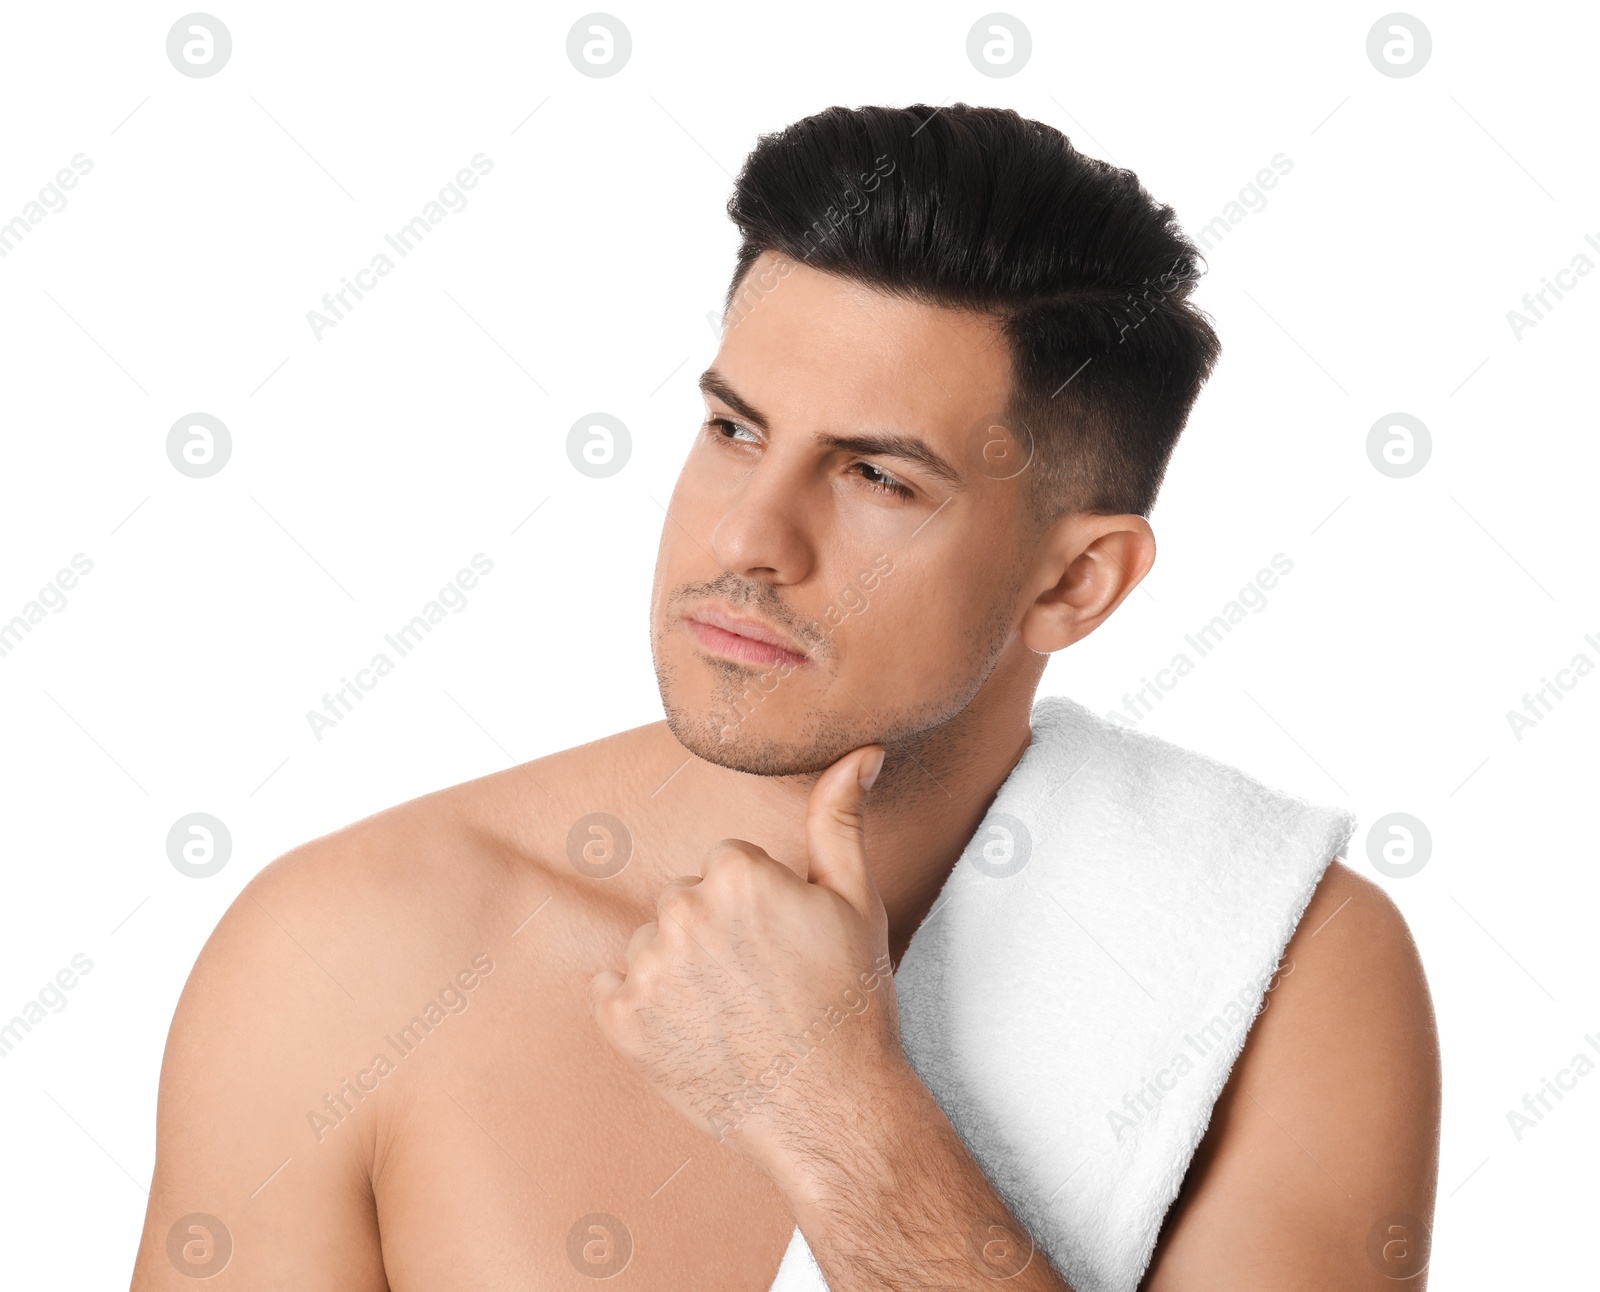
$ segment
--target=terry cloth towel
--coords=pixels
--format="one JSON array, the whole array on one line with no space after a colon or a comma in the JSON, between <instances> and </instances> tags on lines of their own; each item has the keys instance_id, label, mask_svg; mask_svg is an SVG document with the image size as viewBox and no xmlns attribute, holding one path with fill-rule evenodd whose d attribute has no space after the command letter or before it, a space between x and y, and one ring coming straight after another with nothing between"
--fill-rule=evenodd
<instances>
[{"instance_id":1,"label":"terry cloth towel","mask_svg":"<svg viewBox=\"0 0 1600 1292\"><path fill-rule=\"evenodd\" d=\"M1327 866L1350 843L1355 817L1272 790L1243 772L1149 734L1115 725L1063 696L1038 700L1031 717L1033 736L914 936L894 977L906 1055L1007 1205L1077 1292L1134 1292L1289 940ZM796 1228L771 1292L817 1292L827 1286L801 1230Z\"/></svg>"}]
</instances>

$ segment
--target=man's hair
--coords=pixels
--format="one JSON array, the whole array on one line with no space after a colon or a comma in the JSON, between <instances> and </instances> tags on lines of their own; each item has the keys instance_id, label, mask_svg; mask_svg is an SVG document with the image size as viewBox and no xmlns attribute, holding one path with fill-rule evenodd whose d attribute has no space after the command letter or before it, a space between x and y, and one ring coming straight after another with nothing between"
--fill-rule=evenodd
<instances>
[{"instance_id":1,"label":"man's hair","mask_svg":"<svg viewBox=\"0 0 1600 1292\"><path fill-rule=\"evenodd\" d=\"M1080 153L1060 131L1010 110L957 104L946 107L831 107L760 139L742 167L726 210L743 235L726 303L730 306L753 262L766 250L886 292L937 306L974 310L998 319L1009 344L1014 376L1008 404L1000 413L1025 455L1033 445L1025 496L1035 525L1043 526L1068 511L1149 514L1177 439L1221 348L1207 316L1188 301L1204 261L1168 206L1156 203L1134 173Z\"/></svg>"}]
</instances>

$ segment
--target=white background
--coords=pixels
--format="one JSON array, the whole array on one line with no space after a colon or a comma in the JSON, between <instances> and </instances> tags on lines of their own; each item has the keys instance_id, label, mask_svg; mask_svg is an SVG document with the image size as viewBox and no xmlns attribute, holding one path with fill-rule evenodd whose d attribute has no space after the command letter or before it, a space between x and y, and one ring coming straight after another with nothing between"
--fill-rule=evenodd
<instances>
[{"instance_id":1,"label":"white background","mask_svg":"<svg viewBox=\"0 0 1600 1292\"><path fill-rule=\"evenodd\" d=\"M80 152L94 168L0 263L0 621L12 616L79 551L94 569L0 664L0 773L6 825L0 1018L11 1016L80 951L95 967L0 1064L7 1137L0 1229L6 1287L126 1285L153 1167L156 1076L174 1003L203 940L251 875L289 847L412 796L661 717L647 643L647 595L665 502L702 408L696 390L737 242L721 208L756 136L830 104L967 102L1012 106L1129 168L1196 233L1280 152L1294 169L1214 250L1198 301L1215 316L1225 352L1181 442L1154 515L1161 556L1147 583L1098 634L1054 659L1041 688L1109 711L1280 551L1294 571L1142 724L1287 790L1358 813L1351 863L1389 888L1422 947L1443 1034L1445 1105L1433 1271L1437 1288L1570 1285L1593 1267L1576 1249L1595 1212L1600 1072L1586 1077L1519 1143L1505 1115L1600 1033L1593 834L1579 824L1594 787L1595 674L1518 741L1505 716L1580 651L1599 664L1593 379L1600 273L1588 277L1519 340L1505 316L1600 234L1594 157L1596 10L1574 6L1422 10L1434 52L1415 77L1380 76L1364 51L1380 6L1022 5L1033 57L1015 77L982 77L966 59L966 36L983 7L928 4L620 6L634 52L616 77L579 76L565 52L580 6L223 6L232 59L206 80L177 74L164 44L183 7L10 5L0 46L0 222L17 214ZM455 614L320 743L305 717L478 551L495 566ZM479 152L494 162L470 198L320 341L305 316ZM614 478L585 479L566 460L568 427L598 409L630 427L634 455ZM234 440L227 468L197 481L168 464L167 429L194 410L222 418ZM168 827L191 811L222 818L235 847L215 878L180 875L165 854ZM1414 877L1382 877L1365 855L1371 823L1400 810L1427 823L1434 850ZM1434 452L1416 476L1388 479L1367 461L1368 428L1398 410L1428 425Z\"/></svg>"}]
</instances>

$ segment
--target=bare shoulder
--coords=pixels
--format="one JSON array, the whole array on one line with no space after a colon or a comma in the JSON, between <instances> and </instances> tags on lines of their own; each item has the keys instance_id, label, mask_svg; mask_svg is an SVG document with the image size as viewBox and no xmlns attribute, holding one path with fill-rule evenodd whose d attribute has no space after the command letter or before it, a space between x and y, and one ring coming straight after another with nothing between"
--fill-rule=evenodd
<instances>
[{"instance_id":1,"label":"bare shoulder","mask_svg":"<svg viewBox=\"0 0 1600 1292\"><path fill-rule=\"evenodd\" d=\"M321 1024L337 1029L368 1003L381 1001L413 981L429 980L477 940L513 932L505 917L522 913L526 899L589 890L569 882L578 875L565 859L567 835L596 799L592 786L614 779L631 733L623 733L416 797L294 847L271 862L249 881L221 918L199 954L174 1019L174 1031L193 1024L196 1011L217 1008L216 994L256 993L250 1018L275 1005L295 1011L304 1035L315 1035Z\"/></svg>"},{"instance_id":2,"label":"bare shoulder","mask_svg":"<svg viewBox=\"0 0 1600 1292\"><path fill-rule=\"evenodd\" d=\"M162 1066L158 1100L156 1163L133 1284L135 1291L191 1285L229 1251L250 1252L251 1269L235 1272L255 1285L357 1290L386 1288L374 1200L389 1131L403 1121L407 1086L433 1057L397 1062L386 1043L407 1020L451 1027L463 1040L493 1017L491 997L514 998L502 983L517 923L543 901L557 899L573 928L583 900L550 856L589 775L583 747L413 799L293 848L266 866L243 887L202 947L175 1009ZM536 975L547 956L522 955L515 972Z\"/></svg>"},{"instance_id":3,"label":"bare shoulder","mask_svg":"<svg viewBox=\"0 0 1600 1292\"><path fill-rule=\"evenodd\" d=\"M1381 1059L1392 1066L1394 1094L1419 1099L1439 1086L1439 1046L1432 1000L1419 950L1402 913L1384 889L1335 859L1328 867L1284 953L1278 984L1268 1003L1275 1015L1271 1028L1259 1028L1258 1044L1241 1055L1242 1085L1252 1090L1274 1070L1282 1077L1311 1046L1331 1063L1339 1052L1349 1051L1350 1059L1340 1067ZM1292 994L1282 992L1288 978L1305 969Z\"/></svg>"},{"instance_id":4,"label":"bare shoulder","mask_svg":"<svg viewBox=\"0 0 1600 1292\"><path fill-rule=\"evenodd\" d=\"M239 990L240 980L271 984L272 995L323 999L330 1023L365 1002L380 1000L414 979L429 978L471 943L510 935L529 897L560 896L569 907L594 891L566 857L571 829L610 801L598 786L614 785L629 755L631 733L625 732L438 790L385 809L288 850L253 877L226 911L197 959L184 1000L218 989ZM174 1025L186 1020L184 1001Z\"/></svg>"},{"instance_id":5,"label":"bare shoulder","mask_svg":"<svg viewBox=\"0 0 1600 1292\"><path fill-rule=\"evenodd\" d=\"M563 883L575 873L566 860L567 837L575 823L611 802L596 786L614 785L633 757L633 732L623 732L425 794L381 811L291 849L264 868L246 888L217 930L225 938L236 910L247 903L268 916L281 911L351 943L365 963L381 953L396 921L404 922L418 939L435 926L443 935L480 921L531 884ZM414 943L403 947L409 957L418 949Z\"/></svg>"},{"instance_id":6,"label":"bare shoulder","mask_svg":"<svg viewBox=\"0 0 1600 1292\"><path fill-rule=\"evenodd\" d=\"M1411 1278L1422 1288L1437 1174L1441 1074L1437 1028L1425 971L1406 921L1388 894L1335 858L1326 870L1286 950L1167 1222L1144 1286L1150 1292L1171 1288L1392 1287L1394 1278Z\"/></svg>"},{"instance_id":7,"label":"bare shoulder","mask_svg":"<svg viewBox=\"0 0 1600 1292\"><path fill-rule=\"evenodd\" d=\"M1436 1149L1423 1131L1437 1128L1440 1058L1436 1019L1421 956L1403 915L1385 890L1336 859L1330 864L1286 948L1274 986L1230 1081L1231 1102L1282 1099L1312 1116L1318 1108L1329 1128L1370 1141L1390 1134L1421 1152ZM1367 1163L1375 1169L1384 1165L1381 1153Z\"/></svg>"}]
</instances>

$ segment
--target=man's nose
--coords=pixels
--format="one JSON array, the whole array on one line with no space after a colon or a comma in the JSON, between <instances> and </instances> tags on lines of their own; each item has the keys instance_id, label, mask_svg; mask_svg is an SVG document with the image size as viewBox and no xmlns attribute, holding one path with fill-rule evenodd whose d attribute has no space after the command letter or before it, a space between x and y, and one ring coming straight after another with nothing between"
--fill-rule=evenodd
<instances>
[{"instance_id":1,"label":"man's nose","mask_svg":"<svg viewBox=\"0 0 1600 1292\"><path fill-rule=\"evenodd\" d=\"M722 568L745 577L759 576L776 583L791 584L803 581L811 571L815 555L809 532L815 520L815 481L803 462L785 462L770 450L740 481L736 492L729 500L711 534L711 550Z\"/></svg>"}]
</instances>

